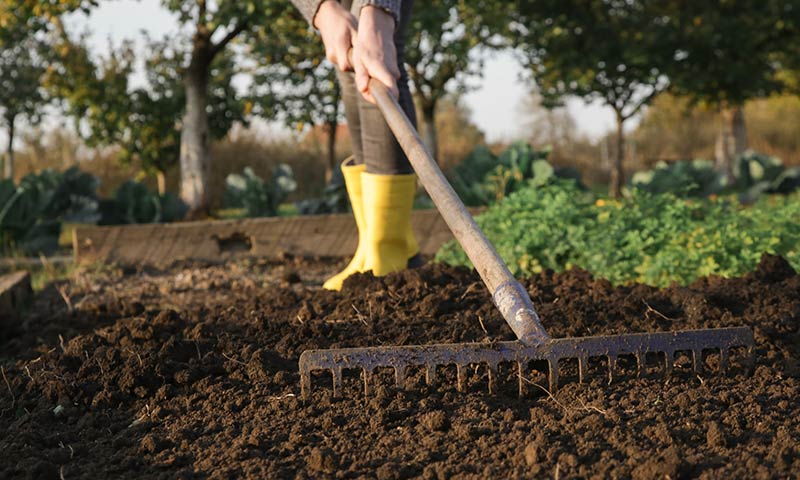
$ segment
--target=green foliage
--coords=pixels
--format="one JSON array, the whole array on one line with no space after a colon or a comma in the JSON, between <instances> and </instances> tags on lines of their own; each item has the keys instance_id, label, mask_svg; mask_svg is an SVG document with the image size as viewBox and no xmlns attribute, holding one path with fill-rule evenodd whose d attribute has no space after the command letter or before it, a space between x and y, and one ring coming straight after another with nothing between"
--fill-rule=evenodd
<instances>
[{"instance_id":1,"label":"green foliage","mask_svg":"<svg viewBox=\"0 0 800 480\"><path fill-rule=\"evenodd\" d=\"M85 133L84 140L91 146L119 145L119 160L125 164L138 159L144 172L150 174L164 171L178 163L180 149L181 123L185 108L186 98L183 80L183 63L187 54L180 46L175 47L174 38L155 41L147 38L147 51L151 53L145 59L146 85L133 89L130 84L136 60L131 43L126 43L117 49L110 46L108 56L95 60L91 58L85 37L73 40L63 35L58 44L58 62L52 66L47 77L46 85L53 95L63 100L68 114L79 124L87 128L75 130ZM232 55L223 52L216 56L211 65L208 100L209 126L212 138L217 139L224 137L235 122L244 122L246 104L236 93L231 81L235 73Z\"/></svg>"},{"instance_id":2,"label":"green foliage","mask_svg":"<svg viewBox=\"0 0 800 480\"><path fill-rule=\"evenodd\" d=\"M738 194L740 203L753 204L762 194L789 194L800 188L800 167L786 168L779 158L749 151L737 158L735 182L729 184L726 173L716 169L711 161L701 159L673 163L659 162L654 169L634 174L631 184L636 189L650 193L670 193L683 197L702 197L712 195Z\"/></svg>"},{"instance_id":3,"label":"green foliage","mask_svg":"<svg viewBox=\"0 0 800 480\"><path fill-rule=\"evenodd\" d=\"M728 106L742 105L748 99L766 96L783 88L779 74L783 65L776 60L776 55L787 53L797 41L800 11L794 3L783 0L740 0L732 2L718 2L711 8L707 2L687 2L679 1L665 2L666 11L680 27L681 54L667 67L674 91L706 104Z\"/></svg>"},{"instance_id":4,"label":"green foliage","mask_svg":"<svg viewBox=\"0 0 800 480\"><path fill-rule=\"evenodd\" d=\"M103 225L135 224L146 223L166 223L181 220L186 214L188 208L178 197L170 193L161 196L151 190L142 183L131 180L122 184L117 190L113 198L101 201L100 206L102 217L99 223Z\"/></svg>"},{"instance_id":5,"label":"green foliage","mask_svg":"<svg viewBox=\"0 0 800 480\"><path fill-rule=\"evenodd\" d=\"M297 185L294 179L291 167L285 164L279 164L273 173L269 183L265 182L262 178L255 174L250 167L246 167L242 174L230 174L226 179L226 190L224 200L226 208L244 208L247 217L257 217L276 216L280 205L292 191L296 189Z\"/></svg>"},{"instance_id":6,"label":"green foliage","mask_svg":"<svg viewBox=\"0 0 800 480\"><path fill-rule=\"evenodd\" d=\"M39 174L27 174L16 187L11 180L0 181L0 249L7 253L14 249L26 254L49 253L57 249L62 221L92 223L98 221L98 203L95 193L98 183L96 178L73 167L62 173L47 169Z\"/></svg>"},{"instance_id":7,"label":"green foliage","mask_svg":"<svg viewBox=\"0 0 800 480\"><path fill-rule=\"evenodd\" d=\"M306 125L335 125L344 117L340 107L341 92L336 76L336 67L325 60L325 50L320 38L296 9L291 8L281 13L281 17L271 20L273 26L268 30L261 30L253 39L250 52L261 60L254 70L250 96L256 113L279 120L289 126L301 129Z\"/></svg>"},{"instance_id":8,"label":"green foliage","mask_svg":"<svg viewBox=\"0 0 800 480\"><path fill-rule=\"evenodd\" d=\"M694 197L718 194L726 187L726 176L721 172L715 169L713 162L703 159L697 159L690 161L682 161L670 163L661 161L652 170L635 173L631 179L631 183L634 188L653 194L664 193L670 193L680 196Z\"/></svg>"},{"instance_id":9,"label":"green foliage","mask_svg":"<svg viewBox=\"0 0 800 480\"><path fill-rule=\"evenodd\" d=\"M17 116L24 116L34 122L38 121L37 115L45 102L41 84L45 71L43 55L45 50L44 44L31 37L27 37L16 43L0 48L0 110L5 121L9 123Z\"/></svg>"},{"instance_id":10,"label":"green foliage","mask_svg":"<svg viewBox=\"0 0 800 480\"><path fill-rule=\"evenodd\" d=\"M409 76L413 83L416 97L422 101L422 108L431 108L452 89L445 88L452 82L461 94L469 89L468 79L481 77L483 73L483 57L474 55L476 48L500 48L506 45L502 34L507 26L509 16L514 9L513 3L497 1L467 2L456 0L439 0L430 2L417 2L408 25L405 60L408 66Z\"/></svg>"},{"instance_id":11,"label":"green foliage","mask_svg":"<svg viewBox=\"0 0 800 480\"><path fill-rule=\"evenodd\" d=\"M734 276L752 270L764 252L785 256L796 269L800 269L800 225L796 221L800 212L800 196L764 197L751 207L744 208L734 199L710 200L685 200L670 194L653 194L636 190L631 198L620 201L596 199L571 181L557 180L539 188L531 185L507 197L478 218L478 222L516 276L529 275L548 268L559 271L575 267L581 267L616 284L638 282L658 286L666 286L673 282L688 284L697 278L710 275ZM469 265L468 259L456 243L452 241L439 251L437 260L460 265Z\"/></svg>"},{"instance_id":12,"label":"green foliage","mask_svg":"<svg viewBox=\"0 0 800 480\"><path fill-rule=\"evenodd\" d=\"M465 160L450 171L448 177L453 187L465 204L471 206L487 205L499 200L529 183L540 187L555 178L570 178L579 179L579 175L575 170L554 168L547 161L549 150L535 151L527 142L514 142L505 150L496 156L484 146L478 146L469 154Z\"/></svg>"}]
</instances>

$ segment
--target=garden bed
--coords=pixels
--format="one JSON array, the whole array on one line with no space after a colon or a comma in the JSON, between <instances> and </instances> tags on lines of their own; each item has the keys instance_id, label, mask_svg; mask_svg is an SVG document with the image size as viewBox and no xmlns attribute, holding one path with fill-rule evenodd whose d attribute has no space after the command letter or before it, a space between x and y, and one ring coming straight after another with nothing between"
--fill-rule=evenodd
<instances>
[{"instance_id":1,"label":"garden bed","mask_svg":"<svg viewBox=\"0 0 800 480\"><path fill-rule=\"evenodd\" d=\"M474 271L435 264L379 279L364 274L347 281L342 293L323 291L318 285L343 262L286 257L281 260L237 260L222 264L179 264L163 270L122 268L80 273L43 291L21 319L0 316L0 452L0 478L311 478L502 477L762 478L789 477L800 471L800 392L798 358L800 351L800 277L781 258L765 256L755 272L736 279L712 278L661 290L639 285L615 287L584 272L543 273L524 281L550 333L555 337L745 325L755 329L757 364L752 377L736 369L729 378L710 373L697 376L682 368L666 382L654 374L639 380L629 371L610 385L598 369L587 384L567 383L552 395L533 386L527 398L517 398L512 387L490 396L481 388L485 372L473 372L468 393L456 393L454 381L427 388L419 375L410 377L405 390L382 384L369 399L352 387L344 399L334 399L319 377L311 400L300 400L297 361L301 351L311 348L479 341L513 338Z\"/></svg>"}]
</instances>

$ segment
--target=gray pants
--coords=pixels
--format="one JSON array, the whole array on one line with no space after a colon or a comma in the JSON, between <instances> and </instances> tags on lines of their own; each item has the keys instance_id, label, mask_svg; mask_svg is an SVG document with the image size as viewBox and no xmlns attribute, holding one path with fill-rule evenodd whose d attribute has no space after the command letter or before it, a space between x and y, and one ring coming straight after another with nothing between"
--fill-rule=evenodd
<instances>
[{"instance_id":1,"label":"gray pants","mask_svg":"<svg viewBox=\"0 0 800 480\"><path fill-rule=\"evenodd\" d=\"M338 72L338 77L341 87L345 113L350 134L353 153L356 164L366 163L366 172L378 174L403 174L414 173L412 168L378 108L365 100L357 89L353 72ZM416 125L416 117L413 102L408 84L408 76L404 64L404 54L405 36L414 0L402 0L401 19L395 30L394 39L398 60L398 66L401 76L398 81L399 103L411 121ZM358 19L359 13L356 9L362 3L351 0L342 0L342 5L350 9Z\"/></svg>"}]
</instances>

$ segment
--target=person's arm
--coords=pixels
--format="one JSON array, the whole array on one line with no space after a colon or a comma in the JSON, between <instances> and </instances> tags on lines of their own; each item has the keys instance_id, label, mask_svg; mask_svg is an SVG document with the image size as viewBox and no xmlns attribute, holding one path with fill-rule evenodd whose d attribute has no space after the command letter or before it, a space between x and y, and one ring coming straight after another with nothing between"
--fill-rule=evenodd
<instances>
[{"instance_id":1,"label":"person's arm","mask_svg":"<svg viewBox=\"0 0 800 480\"><path fill-rule=\"evenodd\" d=\"M291 0L313 26L319 30L326 50L326 57L343 71L354 70L357 86L367 100L374 103L374 99L368 92L368 83L370 78L375 78L385 84L395 98L398 94L396 81L400 77L397 62L397 55L394 43L394 30L400 15L401 0L355 0L361 2L358 20L336 0ZM348 58L348 51L353 48L353 65Z\"/></svg>"},{"instance_id":2,"label":"person's arm","mask_svg":"<svg viewBox=\"0 0 800 480\"><path fill-rule=\"evenodd\" d=\"M311 25L313 25L314 19L321 5L325 0L290 0Z\"/></svg>"},{"instance_id":3,"label":"person's arm","mask_svg":"<svg viewBox=\"0 0 800 480\"><path fill-rule=\"evenodd\" d=\"M392 16L395 21L399 23L402 0L361 0L361 9L368 6L375 7L386 12Z\"/></svg>"},{"instance_id":4,"label":"person's arm","mask_svg":"<svg viewBox=\"0 0 800 480\"><path fill-rule=\"evenodd\" d=\"M358 30L353 46L353 65L357 87L368 101L374 103L374 99L368 91L368 83L370 78L374 78L384 84L393 96L398 97L397 81L400 76L396 47L394 43L394 33L398 17L393 16L389 11L374 5L365 5L360 11Z\"/></svg>"},{"instance_id":5,"label":"person's arm","mask_svg":"<svg viewBox=\"0 0 800 480\"><path fill-rule=\"evenodd\" d=\"M315 18L322 4L328 1L339 1L333 0L291 0L296 7L312 26L316 27L315 23ZM382 9L391 15L395 21L399 21L400 17L400 9L402 0L355 0L360 2L361 8L368 6L373 6Z\"/></svg>"}]
</instances>

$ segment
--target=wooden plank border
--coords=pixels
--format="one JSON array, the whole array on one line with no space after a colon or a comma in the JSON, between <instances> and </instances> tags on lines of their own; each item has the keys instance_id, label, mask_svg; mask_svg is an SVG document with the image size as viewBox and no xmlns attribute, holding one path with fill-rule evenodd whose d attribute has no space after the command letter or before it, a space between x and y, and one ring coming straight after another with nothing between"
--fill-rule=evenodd
<instances>
[{"instance_id":1,"label":"wooden plank border","mask_svg":"<svg viewBox=\"0 0 800 480\"><path fill-rule=\"evenodd\" d=\"M99 227L77 227L73 233L73 247L76 262L112 262L137 265L166 266L177 260L223 260L246 256L272 257L287 253L296 255L346 257L352 255L357 246L358 238L354 220L351 214L263 218ZM412 225L424 255L433 255L447 241L454 238L436 209L412 211ZM473 214L481 212L477 208Z\"/></svg>"},{"instance_id":2,"label":"wooden plank border","mask_svg":"<svg viewBox=\"0 0 800 480\"><path fill-rule=\"evenodd\" d=\"M24 303L30 298L33 292L31 287L30 274L26 271L18 271L4 275L0 275L0 313L4 314L13 313Z\"/></svg>"}]
</instances>

